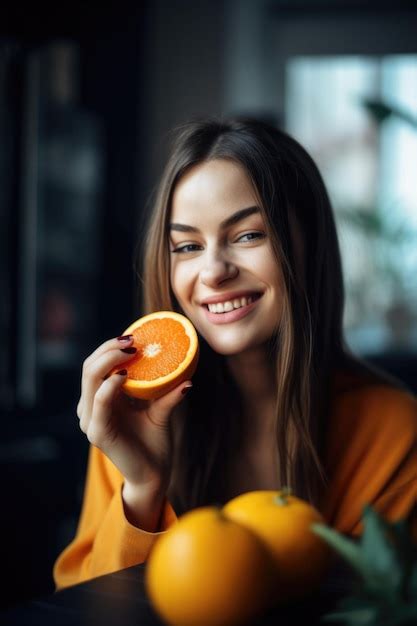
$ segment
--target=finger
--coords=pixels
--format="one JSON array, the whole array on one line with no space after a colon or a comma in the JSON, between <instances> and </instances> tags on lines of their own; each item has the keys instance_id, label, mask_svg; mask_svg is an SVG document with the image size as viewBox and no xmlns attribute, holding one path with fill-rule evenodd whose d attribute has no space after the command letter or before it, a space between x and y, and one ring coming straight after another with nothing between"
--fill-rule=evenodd
<instances>
[{"instance_id":1,"label":"finger","mask_svg":"<svg viewBox=\"0 0 417 626\"><path fill-rule=\"evenodd\" d=\"M91 369L96 363L99 358L107 352L111 350L121 349L122 350L133 346L133 335L126 335L110 339L102 344L84 360L82 367L81 380L81 386L80 401L77 407L77 414L80 419L83 411L83 409L85 394L85 381L88 376Z\"/></svg>"},{"instance_id":2,"label":"finger","mask_svg":"<svg viewBox=\"0 0 417 626\"><path fill-rule=\"evenodd\" d=\"M192 387L191 379L183 382L172 390L160 398L153 401L149 406L146 412L148 417L152 423L160 427L166 427L170 415L174 408L181 402Z\"/></svg>"},{"instance_id":3,"label":"finger","mask_svg":"<svg viewBox=\"0 0 417 626\"><path fill-rule=\"evenodd\" d=\"M149 405L149 400L132 397L128 395L124 391L123 398L124 400L131 409L135 411L142 410L146 409Z\"/></svg>"},{"instance_id":4,"label":"finger","mask_svg":"<svg viewBox=\"0 0 417 626\"><path fill-rule=\"evenodd\" d=\"M133 352L129 354L125 352L123 348L113 349L104 353L99 357L83 372L81 388L82 408L83 413L91 414L93 408L94 398L103 381L108 377L109 373L116 368L121 370L124 364L136 356L136 349L132 347L126 349Z\"/></svg>"},{"instance_id":5,"label":"finger","mask_svg":"<svg viewBox=\"0 0 417 626\"><path fill-rule=\"evenodd\" d=\"M110 350L118 348L121 349L132 346L133 342L133 335L125 335L127 336L122 336L108 340L102 344L93 352L85 359L83 366L83 370L89 368L97 359Z\"/></svg>"},{"instance_id":6,"label":"finger","mask_svg":"<svg viewBox=\"0 0 417 626\"><path fill-rule=\"evenodd\" d=\"M102 383L95 395L91 416L85 429L89 442L97 447L102 448L106 446L111 438L115 436L115 425L111 423L114 410L113 406L115 398L119 393L122 385L126 378L127 372L123 369L119 374L115 374L111 376Z\"/></svg>"}]
</instances>

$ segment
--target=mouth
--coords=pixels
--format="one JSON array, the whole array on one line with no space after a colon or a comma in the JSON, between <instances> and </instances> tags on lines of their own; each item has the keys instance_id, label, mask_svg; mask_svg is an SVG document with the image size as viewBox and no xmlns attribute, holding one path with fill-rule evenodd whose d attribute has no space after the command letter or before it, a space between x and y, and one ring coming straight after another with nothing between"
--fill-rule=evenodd
<instances>
[{"instance_id":1,"label":"mouth","mask_svg":"<svg viewBox=\"0 0 417 626\"><path fill-rule=\"evenodd\" d=\"M203 307L207 319L214 324L220 324L234 322L244 317L252 311L257 305L263 294L261 293L254 293L249 296L247 296L224 302L211 304L204 304Z\"/></svg>"},{"instance_id":2,"label":"mouth","mask_svg":"<svg viewBox=\"0 0 417 626\"><path fill-rule=\"evenodd\" d=\"M247 306L261 297L263 293L254 293L249 296L236 298L232 300L210 304L205 304L203 305L208 311L212 313L221 315Z\"/></svg>"}]
</instances>

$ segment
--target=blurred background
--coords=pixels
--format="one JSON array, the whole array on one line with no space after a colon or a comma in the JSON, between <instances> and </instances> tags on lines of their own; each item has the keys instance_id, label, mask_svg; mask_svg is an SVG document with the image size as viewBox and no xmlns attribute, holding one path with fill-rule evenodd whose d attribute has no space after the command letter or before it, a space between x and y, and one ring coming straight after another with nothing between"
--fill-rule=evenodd
<instances>
[{"instance_id":1,"label":"blurred background","mask_svg":"<svg viewBox=\"0 0 417 626\"><path fill-rule=\"evenodd\" d=\"M47 9L36 3L0 8L0 375L2 511L0 517L1 561L5 576L1 589L0 608L54 591L51 571L55 558L74 535L81 504L87 448L76 415L82 361L99 343L122 332L139 314L140 298L134 264L136 244L141 237L144 211L164 163L170 128L196 115L242 113L261 116L294 135L310 152L320 167L334 204L342 249L347 295L345 325L348 342L356 351L396 375L417 392L417 3L403 0L358 1L354 0L139 0L135 3L107 2L98 11L91 2L52 5Z\"/></svg>"}]
</instances>

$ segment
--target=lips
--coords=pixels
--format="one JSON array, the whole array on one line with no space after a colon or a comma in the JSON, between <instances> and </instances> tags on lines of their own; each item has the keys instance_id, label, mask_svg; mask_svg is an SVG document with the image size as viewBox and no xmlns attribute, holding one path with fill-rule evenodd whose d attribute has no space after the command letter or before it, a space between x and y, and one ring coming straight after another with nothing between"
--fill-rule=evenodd
<instances>
[{"instance_id":1,"label":"lips","mask_svg":"<svg viewBox=\"0 0 417 626\"><path fill-rule=\"evenodd\" d=\"M263 294L255 291L242 290L242 291L231 292L217 295L206 298L201 300L201 304L206 306L209 304L213 304L222 303L227 301L231 301L245 297L252 297L253 299L257 299Z\"/></svg>"}]
</instances>

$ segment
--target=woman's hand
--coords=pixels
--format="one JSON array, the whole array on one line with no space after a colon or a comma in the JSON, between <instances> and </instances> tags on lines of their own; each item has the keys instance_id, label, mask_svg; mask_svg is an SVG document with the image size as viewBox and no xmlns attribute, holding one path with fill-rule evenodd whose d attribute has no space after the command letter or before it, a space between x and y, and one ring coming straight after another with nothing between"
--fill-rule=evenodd
<instances>
[{"instance_id":1,"label":"woman's hand","mask_svg":"<svg viewBox=\"0 0 417 626\"><path fill-rule=\"evenodd\" d=\"M85 360L82 371L81 394L77 409L81 429L86 435L90 443L101 449L120 471L125 479L124 490L130 494L135 494L136 500L140 501L139 494L149 496L149 501L155 501L156 494L165 493L169 482L172 462L172 454L168 418L174 408L184 397L183 389L191 385L190 381L183 382L176 388L159 399L147 401L133 400L122 393L121 388L127 373L115 373L109 376L109 372L116 368L123 372L123 365L129 358L133 358L135 353L128 354L122 350L131 348L134 339L116 338L108 341L100 346Z\"/></svg>"}]
</instances>

